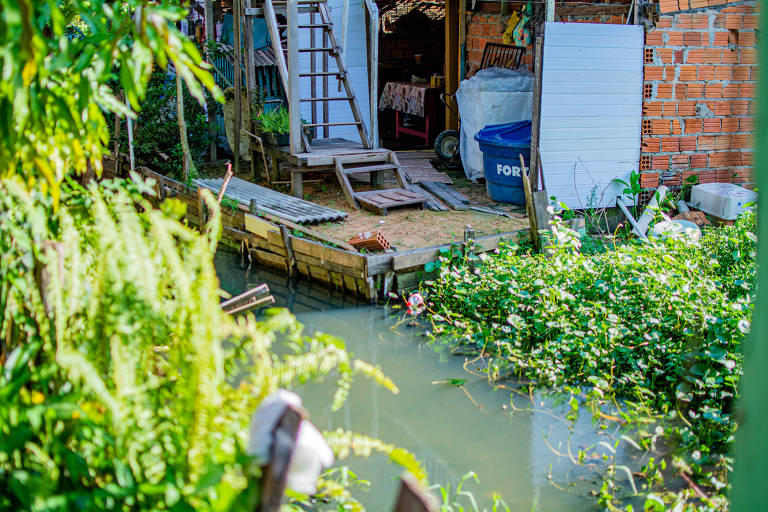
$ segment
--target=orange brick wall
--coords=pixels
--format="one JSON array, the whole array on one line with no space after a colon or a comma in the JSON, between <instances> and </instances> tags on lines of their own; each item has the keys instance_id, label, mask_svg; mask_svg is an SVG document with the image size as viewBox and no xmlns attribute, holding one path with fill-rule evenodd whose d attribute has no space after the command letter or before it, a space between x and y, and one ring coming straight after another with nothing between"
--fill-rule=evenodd
<instances>
[{"instance_id":1,"label":"orange brick wall","mask_svg":"<svg viewBox=\"0 0 768 512\"><path fill-rule=\"evenodd\" d=\"M700 183L715 182L752 183L753 115L755 111L755 89L757 77L757 18L755 1L718 6L721 0L662 0L658 7L661 13L651 29L647 30L644 51L644 73L642 139L640 169L642 187L649 188L663 184L671 186L679 185L690 175L696 174Z\"/></svg>"}]
</instances>

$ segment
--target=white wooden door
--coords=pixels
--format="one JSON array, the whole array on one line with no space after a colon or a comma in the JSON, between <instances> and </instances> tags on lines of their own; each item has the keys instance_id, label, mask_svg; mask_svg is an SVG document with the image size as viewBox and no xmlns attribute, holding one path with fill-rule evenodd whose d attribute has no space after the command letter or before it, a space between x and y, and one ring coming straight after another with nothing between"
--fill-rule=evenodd
<instances>
[{"instance_id":1,"label":"white wooden door","mask_svg":"<svg viewBox=\"0 0 768 512\"><path fill-rule=\"evenodd\" d=\"M631 172L638 170L641 140L643 60L643 26L548 22L545 27L543 66L540 144L543 170L548 193L572 208L584 208L614 205L619 187L612 182L616 178L627 180Z\"/></svg>"}]
</instances>

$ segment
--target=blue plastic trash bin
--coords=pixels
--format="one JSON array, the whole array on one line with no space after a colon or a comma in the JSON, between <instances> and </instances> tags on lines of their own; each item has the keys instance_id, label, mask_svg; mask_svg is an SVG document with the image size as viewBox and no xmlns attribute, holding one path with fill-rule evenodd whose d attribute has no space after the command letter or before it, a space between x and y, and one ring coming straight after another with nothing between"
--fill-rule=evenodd
<instances>
[{"instance_id":1,"label":"blue plastic trash bin","mask_svg":"<svg viewBox=\"0 0 768 512\"><path fill-rule=\"evenodd\" d=\"M495 201L522 205L526 204L520 165L520 155L522 154L525 162L526 168L530 168L531 120L494 125L488 125L477 133L474 138L478 143L483 154L484 170L487 191L490 198Z\"/></svg>"}]
</instances>

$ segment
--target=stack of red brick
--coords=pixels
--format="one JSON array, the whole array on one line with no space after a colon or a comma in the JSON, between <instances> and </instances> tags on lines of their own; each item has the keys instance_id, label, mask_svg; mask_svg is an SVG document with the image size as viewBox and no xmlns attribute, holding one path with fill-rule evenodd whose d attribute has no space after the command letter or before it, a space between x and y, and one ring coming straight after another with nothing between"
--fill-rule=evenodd
<instances>
[{"instance_id":1,"label":"stack of red brick","mask_svg":"<svg viewBox=\"0 0 768 512\"><path fill-rule=\"evenodd\" d=\"M642 124L641 183L643 187L654 187L659 184L678 185L688 176L697 174L700 183L717 182L751 183L754 101L757 76L757 33L758 19L755 2L740 2L735 5L714 6L711 0L661 0L660 8L662 12L652 29L646 32ZM667 11L691 8L695 10L683 13L663 13Z\"/></svg>"}]
</instances>

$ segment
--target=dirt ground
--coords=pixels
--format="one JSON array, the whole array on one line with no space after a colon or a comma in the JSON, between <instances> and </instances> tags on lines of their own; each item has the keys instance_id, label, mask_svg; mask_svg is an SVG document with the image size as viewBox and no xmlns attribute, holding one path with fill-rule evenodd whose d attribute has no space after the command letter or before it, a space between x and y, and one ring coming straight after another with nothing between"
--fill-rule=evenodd
<instances>
[{"instance_id":1,"label":"dirt ground","mask_svg":"<svg viewBox=\"0 0 768 512\"><path fill-rule=\"evenodd\" d=\"M344 221L307 225L314 231L345 241L360 233L380 231L386 240L399 251L449 243L463 240L464 229L469 225L475 230L476 237L528 228L529 224L523 207L493 202L487 195L485 185L469 181L463 175L463 171L441 168L440 170L448 173L454 181L453 187L467 197L472 205L495 209L509 214L516 218L471 210L451 210L439 212L408 207L390 210L388 216L381 216L366 210L356 210L349 205L334 174L330 173L306 174L303 199L349 213ZM352 180L355 191L372 190L365 181ZM207 168L205 174L213 176L225 174L223 168ZM270 186L283 193L290 194L290 186L286 183ZM384 177L384 187L391 188L397 186L391 174ZM245 172L241 172L240 177L250 181L251 177ZM257 184L268 186L265 181Z\"/></svg>"},{"instance_id":2,"label":"dirt ground","mask_svg":"<svg viewBox=\"0 0 768 512\"><path fill-rule=\"evenodd\" d=\"M470 210L463 211L453 210L439 212L408 207L390 210L388 216L381 216L366 210L356 210L349 206L339 185L334 178L319 183L308 183L304 185L305 199L349 213L347 218L340 222L331 222L310 226L313 230L345 241L360 233L380 231L386 240L399 250L420 248L463 240L465 227L469 225L474 228L477 237L521 229L529 227L528 221L521 209L507 206L499 206L487 197L484 184L473 184L467 181L462 182L455 180L456 189L468 197L473 205L489 207L496 204L496 209L510 213L514 218ZM363 183L353 184L357 192L372 188Z\"/></svg>"}]
</instances>

